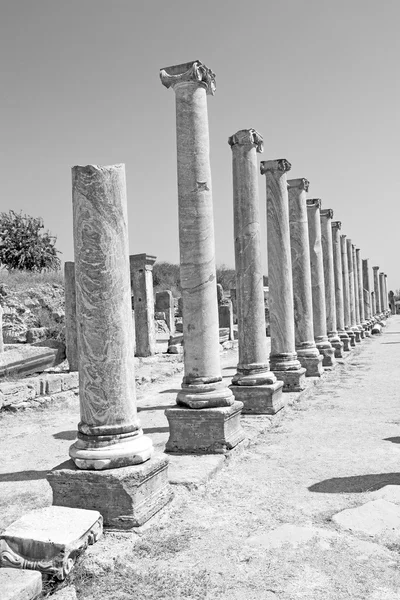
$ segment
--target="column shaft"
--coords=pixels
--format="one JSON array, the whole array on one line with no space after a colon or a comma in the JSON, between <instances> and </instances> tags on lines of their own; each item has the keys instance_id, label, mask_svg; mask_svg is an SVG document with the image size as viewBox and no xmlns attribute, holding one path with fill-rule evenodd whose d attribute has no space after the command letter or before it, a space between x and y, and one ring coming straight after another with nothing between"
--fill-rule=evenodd
<instances>
[{"instance_id":1,"label":"column shaft","mask_svg":"<svg viewBox=\"0 0 400 600\"><path fill-rule=\"evenodd\" d=\"M64 266L64 279L65 301L65 328L66 350L66 354L68 361L70 371L78 371L79 363L77 336L76 294L75 281L75 266L74 262L66 262Z\"/></svg>"},{"instance_id":2,"label":"column shaft","mask_svg":"<svg viewBox=\"0 0 400 600\"><path fill-rule=\"evenodd\" d=\"M156 350L156 340L154 314L154 303L153 276L152 269L157 257L144 253L139 254L130 255L130 266L131 288L134 300L134 309L136 348L135 354L140 357L145 357L154 355Z\"/></svg>"},{"instance_id":3,"label":"column shaft","mask_svg":"<svg viewBox=\"0 0 400 600\"><path fill-rule=\"evenodd\" d=\"M379 266L375 266L374 268L373 266L374 287L375 306L375 310L376 310L375 314L378 315L381 313L380 297L379 280L379 276L378 272L379 270Z\"/></svg>"},{"instance_id":4,"label":"column shaft","mask_svg":"<svg viewBox=\"0 0 400 600\"><path fill-rule=\"evenodd\" d=\"M379 279L380 299L380 304L381 312L385 312L386 309L385 298L384 275L381 271L379 274Z\"/></svg>"},{"instance_id":5,"label":"column shaft","mask_svg":"<svg viewBox=\"0 0 400 600\"><path fill-rule=\"evenodd\" d=\"M362 261L361 256L360 249L356 248L355 252L356 258L357 275L358 295L359 306L360 322L362 328L363 328L365 337L369 337L368 323L366 322L364 306L364 291L363 282Z\"/></svg>"},{"instance_id":6,"label":"column shaft","mask_svg":"<svg viewBox=\"0 0 400 600\"><path fill-rule=\"evenodd\" d=\"M369 272L369 264L368 259L363 259L362 262L363 287L364 291L364 311L365 317L369 322L373 315L372 311L371 300L370 281Z\"/></svg>"},{"instance_id":7,"label":"column shaft","mask_svg":"<svg viewBox=\"0 0 400 600\"><path fill-rule=\"evenodd\" d=\"M346 238L347 250L348 272L349 286L350 308L350 324L353 331L355 335L355 340L358 344L361 340L361 336L360 331L357 325L356 316L355 288L354 269L353 250L353 246L350 238Z\"/></svg>"},{"instance_id":8,"label":"column shaft","mask_svg":"<svg viewBox=\"0 0 400 600\"><path fill-rule=\"evenodd\" d=\"M345 329L344 302L342 266L342 259L340 235L341 223L342 222L336 221L331 223L332 231L332 240L333 256L334 272L335 294L336 315L338 334L341 341L343 342L345 351L350 351L351 348L349 336Z\"/></svg>"},{"instance_id":9,"label":"column shaft","mask_svg":"<svg viewBox=\"0 0 400 600\"><path fill-rule=\"evenodd\" d=\"M356 318L356 324L358 329L360 333L360 338L362 339L365 337L363 328L361 324L360 309L359 291L358 278L358 272L356 254L356 248L354 244L352 244L353 267L354 289L355 308Z\"/></svg>"}]
</instances>

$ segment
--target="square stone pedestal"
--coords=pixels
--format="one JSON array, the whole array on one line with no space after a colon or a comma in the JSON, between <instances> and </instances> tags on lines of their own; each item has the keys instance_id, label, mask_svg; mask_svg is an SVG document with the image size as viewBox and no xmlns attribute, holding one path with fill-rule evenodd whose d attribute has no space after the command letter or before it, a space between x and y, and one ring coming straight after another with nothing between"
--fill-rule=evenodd
<instances>
[{"instance_id":1,"label":"square stone pedestal","mask_svg":"<svg viewBox=\"0 0 400 600\"><path fill-rule=\"evenodd\" d=\"M168 457L161 455L157 455L142 464L112 469L95 471L78 469L72 460L64 462L47 474L47 480L52 488L54 505L98 510L104 518L104 526L116 529L130 529L141 525L148 520L171 500L173 493L168 480Z\"/></svg>"},{"instance_id":2,"label":"square stone pedestal","mask_svg":"<svg viewBox=\"0 0 400 600\"><path fill-rule=\"evenodd\" d=\"M330 370L334 369L337 365L338 364L335 357L335 348L331 347L332 348L325 348L319 349L320 353L321 354L323 358L323 362L322 363L324 368Z\"/></svg>"},{"instance_id":3,"label":"square stone pedestal","mask_svg":"<svg viewBox=\"0 0 400 600\"><path fill-rule=\"evenodd\" d=\"M38 598L42 591L42 576L38 571L26 570L18 570L7 568L0 568L0 584L1 600L34 600Z\"/></svg>"},{"instance_id":4,"label":"square stone pedestal","mask_svg":"<svg viewBox=\"0 0 400 600\"><path fill-rule=\"evenodd\" d=\"M305 372L306 377L320 377L323 375L324 371L322 364L323 358L321 355L309 357L304 357L298 354L298 359L303 368L307 371Z\"/></svg>"},{"instance_id":5,"label":"square stone pedestal","mask_svg":"<svg viewBox=\"0 0 400 600\"><path fill-rule=\"evenodd\" d=\"M86 549L88 544L92 544L102 535L103 527L102 517L98 511L56 506L51 506L32 511L11 524L0 536L0 566L21 569L29 569L39 571L44 574L62 581L70 573L79 554Z\"/></svg>"},{"instance_id":6,"label":"square stone pedestal","mask_svg":"<svg viewBox=\"0 0 400 600\"><path fill-rule=\"evenodd\" d=\"M275 414L285 405L285 401L282 392L283 385L282 381L278 381L273 384L269 384L254 386L249 386L233 385L229 386L237 401L241 401L243 404L242 414Z\"/></svg>"},{"instance_id":7,"label":"square stone pedestal","mask_svg":"<svg viewBox=\"0 0 400 600\"><path fill-rule=\"evenodd\" d=\"M166 408L165 413L169 423L170 435L166 447L166 452L186 454L222 454L226 453L244 439L244 433L241 427L240 416L243 406L242 402L236 401L230 406L214 408L196 409L181 407Z\"/></svg>"},{"instance_id":8,"label":"square stone pedestal","mask_svg":"<svg viewBox=\"0 0 400 600\"><path fill-rule=\"evenodd\" d=\"M283 381L283 392L299 392L304 390L306 386L306 382L305 378L306 368L298 368L300 369L283 371L274 370L273 372L279 381Z\"/></svg>"}]
</instances>

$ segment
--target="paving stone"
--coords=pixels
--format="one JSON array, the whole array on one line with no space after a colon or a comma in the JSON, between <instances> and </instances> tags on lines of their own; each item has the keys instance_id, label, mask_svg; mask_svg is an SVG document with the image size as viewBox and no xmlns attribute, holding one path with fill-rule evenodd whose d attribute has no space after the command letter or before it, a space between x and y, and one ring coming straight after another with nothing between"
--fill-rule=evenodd
<instances>
[{"instance_id":1,"label":"paving stone","mask_svg":"<svg viewBox=\"0 0 400 600\"><path fill-rule=\"evenodd\" d=\"M269 532L247 538L245 543L248 545L261 547L266 549L279 548L286 544L297 547L301 544L304 544L316 538L325 539L332 539L340 537L336 532L311 526L298 526L291 524L285 524Z\"/></svg>"},{"instance_id":2,"label":"paving stone","mask_svg":"<svg viewBox=\"0 0 400 600\"><path fill-rule=\"evenodd\" d=\"M400 504L400 486L396 485L388 485L376 491L370 493L370 496L374 499L382 499L395 504Z\"/></svg>"},{"instance_id":3,"label":"paving stone","mask_svg":"<svg viewBox=\"0 0 400 600\"><path fill-rule=\"evenodd\" d=\"M190 489L195 488L205 483L218 471L223 467L225 460L224 455L205 455L201 456L179 455L176 456L170 455L168 478L171 484L184 485Z\"/></svg>"},{"instance_id":4,"label":"paving stone","mask_svg":"<svg viewBox=\"0 0 400 600\"><path fill-rule=\"evenodd\" d=\"M370 536L387 535L393 540L400 540L400 506L383 499L377 499L366 503L356 508L343 510L332 517L333 521L342 528L356 532L362 533Z\"/></svg>"},{"instance_id":5,"label":"paving stone","mask_svg":"<svg viewBox=\"0 0 400 600\"><path fill-rule=\"evenodd\" d=\"M10 525L0 536L0 567L9 567L20 569L27 567L55 577L60 580L64 579L74 566L77 555L85 549L87 545L95 542L102 535L103 521L100 513L96 511L56 506L50 506L33 511L25 515Z\"/></svg>"},{"instance_id":6,"label":"paving stone","mask_svg":"<svg viewBox=\"0 0 400 600\"><path fill-rule=\"evenodd\" d=\"M1 600L33 600L38 597L42 590L42 575L37 571L25 570L27 569L16 570L12 568L2 568L0 571L0 594Z\"/></svg>"}]
</instances>

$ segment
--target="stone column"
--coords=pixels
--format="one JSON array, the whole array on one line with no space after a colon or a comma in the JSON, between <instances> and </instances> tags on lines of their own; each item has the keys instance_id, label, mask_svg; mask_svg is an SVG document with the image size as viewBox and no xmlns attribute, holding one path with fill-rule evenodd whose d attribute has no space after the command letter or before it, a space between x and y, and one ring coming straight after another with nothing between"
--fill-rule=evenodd
<instances>
[{"instance_id":1,"label":"stone column","mask_svg":"<svg viewBox=\"0 0 400 600\"><path fill-rule=\"evenodd\" d=\"M371 310L373 315L375 316L373 318L375 323L376 320L376 316L375 318L376 312L376 307L375 296L375 292L373 291L371 291Z\"/></svg>"},{"instance_id":2,"label":"stone column","mask_svg":"<svg viewBox=\"0 0 400 600\"><path fill-rule=\"evenodd\" d=\"M356 320L356 325L360 332L361 339L365 339L365 334L364 329L361 323L360 310L359 290L358 281L358 273L356 255L356 248L354 244L352 244L353 267L354 289L355 308Z\"/></svg>"},{"instance_id":3,"label":"stone column","mask_svg":"<svg viewBox=\"0 0 400 600\"><path fill-rule=\"evenodd\" d=\"M156 350L156 342L154 312L153 269L156 257L145 253L130 255L130 266L131 288L133 294L136 344L136 356L145 357L154 355Z\"/></svg>"},{"instance_id":4,"label":"stone column","mask_svg":"<svg viewBox=\"0 0 400 600\"><path fill-rule=\"evenodd\" d=\"M0 306L0 354L4 352L3 329L3 309L1 305Z\"/></svg>"},{"instance_id":5,"label":"stone column","mask_svg":"<svg viewBox=\"0 0 400 600\"><path fill-rule=\"evenodd\" d=\"M343 344L344 351L351 351L350 338L345 329L344 302L342 266L342 259L340 239L341 222L336 221L331 223L332 231L333 264L334 268L335 299L337 328L339 337Z\"/></svg>"},{"instance_id":6,"label":"stone column","mask_svg":"<svg viewBox=\"0 0 400 600\"><path fill-rule=\"evenodd\" d=\"M385 301L386 311L389 312L389 299L388 295L387 278L387 274L384 274L384 283L385 297Z\"/></svg>"},{"instance_id":7,"label":"stone column","mask_svg":"<svg viewBox=\"0 0 400 600\"><path fill-rule=\"evenodd\" d=\"M359 328L357 324L356 315L355 285L354 272L353 245L350 238L346 238L347 250L348 271L349 285L350 307L350 317L351 327L355 335L355 339L356 343L361 343L361 333Z\"/></svg>"},{"instance_id":8,"label":"stone column","mask_svg":"<svg viewBox=\"0 0 400 600\"><path fill-rule=\"evenodd\" d=\"M232 152L235 256L237 304L239 359L236 373L232 380L231 389L236 399L243 402L243 413L275 413L283 407L282 389L283 385L269 369L265 320L259 208L257 152L262 152L263 140L260 134L253 129L239 131L228 139Z\"/></svg>"},{"instance_id":9,"label":"stone column","mask_svg":"<svg viewBox=\"0 0 400 600\"><path fill-rule=\"evenodd\" d=\"M308 229L310 252L313 315L314 333L317 348L323 357L323 367L333 367L336 365L335 354L335 350L328 339L326 314L325 295L324 270L323 262L320 214L321 203L321 199L309 199L307 202L308 224Z\"/></svg>"},{"instance_id":10,"label":"stone column","mask_svg":"<svg viewBox=\"0 0 400 600\"><path fill-rule=\"evenodd\" d=\"M369 264L368 259L362 259L362 271L363 289L364 307L364 311L365 317L371 327L371 321L373 317L372 306L372 302L370 286L369 268Z\"/></svg>"},{"instance_id":11,"label":"stone column","mask_svg":"<svg viewBox=\"0 0 400 600\"><path fill-rule=\"evenodd\" d=\"M395 303L394 297L394 293L391 289L391 291L389 291L389 295L390 311L393 316L395 313L395 306L394 301Z\"/></svg>"},{"instance_id":12,"label":"stone column","mask_svg":"<svg viewBox=\"0 0 400 600\"><path fill-rule=\"evenodd\" d=\"M288 191L286 172L290 170L291 164L285 159L261 161L261 173L266 175L267 227L268 268L269 294L270 330L271 342L270 365L277 378L284 382L284 391L299 391L305 388L305 375L306 369L301 366L295 348L294 314L292 272L290 240Z\"/></svg>"},{"instance_id":13,"label":"stone column","mask_svg":"<svg viewBox=\"0 0 400 600\"><path fill-rule=\"evenodd\" d=\"M378 273L379 269L379 266L374 266L373 269L374 287L375 305L376 315L380 315L381 311L380 300L379 277Z\"/></svg>"},{"instance_id":14,"label":"stone column","mask_svg":"<svg viewBox=\"0 0 400 600\"><path fill-rule=\"evenodd\" d=\"M176 114L179 218L180 271L183 310L184 362L184 376L181 390L177 397L178 407L165 410L170 428L170 436L166 447L169 452L225 452L243 440L244 436L240 423L241 402L235 400L231 390L223 383L221 374L215 258L214 232L207 105L207 94L213 95L215 91L215 74L198 60L188 63L168 67L161 70L160 77L164 86L174 90L176 98Z\"/></svg>"},{"instance_id":15,"label":"stone column","mask_svg":"<svg viewBox=\"0 0 400 600\"><path fill-rule=\"evenodd\" d=\"M151 439L143 434L137 415L136 403L129 266L125 167L121 164L104 167L91 165L74 167L72 171L77 323L79 358L80 421L78 425L78 439L70 448L69 453L78 469L55 470L48 478L53 489L53 504L99 510L107 524L126 529L145 522L168 501L171 495L168 486L166 457L153 458L153 445ZM137 498L132 481L142 490ZM79 469L92 470L89 474Z\"/></svg>"},{"instance_id":16,"label":"stone column","mask_svg":"<svg viewBox=\"0 0 400 600\"><path fill-rule=\"evenodd\" d=\"M345 329L349 336L351 346L354 347L355 345L355 334L352 328L351 321L351 312L350 289L350 282L348 266L347 243L346 235L341 235L340 238L342 261L342 277L343 281L344 303L344 309Z\"/></svg>"},{"instance_id":17,"label":"stone column","mask_svg":"<svg viewBox=\"0 0 400 600\"><path fill-rule=\"evenodd\" d=\"M70 371L78 371L79 362L78 357L77 332L76 300L75 277L75 262L65 262L64 267L65 310L65 328L66 350L66 354L68 361Z\"/></svg>"},{"instance_id":18,"label":"stone column","mask_svg":"<svg viewBox=\"0 0 400 600\"><path fill-rule=\"evenodd\" d=\"M385 300L385 289L384 284L385 286L384 277L384 273L380 271L379 275L379 279L380 299L380 308L382 313L385 313L386 309Z\"/></svg>"},{"instance_id":19,"label":"stone column","mask_svg":"<svg viewBox=\"0 0 400 600\"><path fill-rule=\"evenodd\" d=\"M171 290L164 290L156 293L156 310L165 313L166 317L166 322L169 329L171 335L174 335L175 331L175 318L174 299Z\"/></svg>"},{"instance_id":20,"label":"stone column","mask_svg":"<svg viewBox=\"0 0 400 600\"><path fill-rule=\"evenodd\" d=\"M361 249L355 248L357 278L359 307L360 321L361 327L363 328L365 337L369 337L370 336L368 324L365 317L364 302L364 290L363 281L362 262L360 250Z\"/></svg>"},{"instance_id":21,"label":"stone column","mask_svg":"<svg viewBox=\"0 0 400 600\"><path fill-rule=\"evenodd\" d=\"M306 179L293 179L288 181L290 239L292 268L294 311L295 341L295 347L299 361L306 370L306 376L320 377L323 373L322 357L317 349L314 338L311 281L310 254L308 235L307 200L307 194L309 183Z\"/></svg>"},{"instance_id":22,"label":"stone column","mask_svg":"<svg viewBox=\"0 0 400 600\"><path fill-rule=\"evenodd\" d=\"M337 329L335 290L335 283L332 238L332 227L333 209L320 209L321 234L325 295L326 317L326 323L328 339L335 350L335 358L343 358L343 349L344 345L341 341Z\"/></svg>"}]
</instances>

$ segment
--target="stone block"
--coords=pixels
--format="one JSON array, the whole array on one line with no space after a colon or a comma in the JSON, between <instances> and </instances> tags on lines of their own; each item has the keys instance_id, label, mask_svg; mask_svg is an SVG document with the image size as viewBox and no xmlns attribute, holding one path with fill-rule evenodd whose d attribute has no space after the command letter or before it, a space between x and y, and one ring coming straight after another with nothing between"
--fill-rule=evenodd
<instances>
[{"instance_id":1,"label":"stone block","mask_svg":"<svg viewBox=\"0 0 400 600\"><path fill-rule=\"evenodd\" d=\"M323 375L324 371L322 364L324 358L320 355L311 357L300 356L302 355L298 354L298 359L302 367L306 369L306 374L305 372L306 377L320 377Z\"/></svg>"},{"instance_id":2,"label":"stone block","mask_svg":"<svg viewBox=\"0 0 400 600\"><path fill-rule=\"evenodd\" d=\"M49 374L46 378L45 388L45 392L48 396L49 395L63 391L62 390L62 378L60 374Z\"/></svg>"},{"instance_id":3,"label":"stone block","mask_svg":"<svg viewBox=\"0 0 400 600\"><path fill-rule=\"evenodd\" d=\"M235 397L234 399L243 403L242 414L275 414L284 407L286 402L282 393L283 389L283 381L277 381L277 383L254 386L233 385L229 386Z\"/></svg>"},{"instance_id":4,"label":"stone block","mask_svg":"<svg viewBox=\"0 0 400 600\"><path fill-rule=\"evenodd\" d=\"M19 404L30 400L34 398L36 394L34 389L26 385L25 382L9 382L5 383L0 383L0 392L3 394L2 399L2 405L7 406L15 404Z\"/></svg>"},{"instance_id":5,"label":"stone block","mask_svg":"<svg viewBox=\"0 0 400 600\"><path fill-rule=\"evenodd\" d=\"M383 536L388 538L392 541L400 542L400 506L383 499L373 500L355 508L343 510L332 517L333 521L342 528L370 536Z\"/></svg>"},{"instance_id":6,"label":"stone block","mask_svg":"<svg viewBox=\"0 0 400 600\"><path fill-rule=\"evenodd\" d=\"M13 568L0 568L0 588L1 600L35 600L42 593L42 577L39 572L25 569L17 570Z\"/></svg>"},{"instance_id":7,"label":"stone block","mask_svg":"<svg viewBox=\"0 0 400 600\"><path fill-rule=\"evenodd\" d=\"M276 378L284 383L283 392L299 392L305 389L306 385L305 374L307 369L303 368L298 369L290 371L273 371Z\"/></svg>"},{"instance_id":8,"label":"stone block","mask_svg":"<svg viewBox=\"0 0 400 600\"><path fill-rule=\"evenodd\" d=\"M79 386L79 373L75 371L68 373L62 374L62 391L64 391L76 388Z\"/></svg>"},{"instance_id":9,"label":"stone block","mask_svg":"<svg viewBox=\"0 0 400 600\"><path fill-rule=\"evenodd\" d=\"M79 470L71 460L59 465L48 474L47 479L53 491L53 504L59 506L66 506L96 510L102 514L105 526L115 529L130 529L141 525L147 521L171 500L173 493L168 481L168 465L169 459L164 455L155 455L150 460L138 465L98 471L84 470Z\"/></svg>"},{"instance_id":10,"label":"stone block","mask_svg":"<svg viewBox=\"0 0 400 600\"><path fill-rule=\"evenodd\" d=\"M236 401L231 406L214 408L194 409L183 407L175 407L166 409L165 414L169 423L170 436L166 445L166 451L171 453L204 454L225 454L244 439L244 434L240 422L241 410L243 406L242 402Z\"/></svg>"},{"instance_id":11,"label":"stone block","mask_svg":"<svg viewBox=\"0 0 400 600\"><path fill-rule=\"evenodd\" d=\"M335 357L335 349L332 347L328 348L325 348L319 349L321 356L322 354L323 360L322 365L326 368L330 368L332 369L336 367L337 363Z\"/></svg>"},{"instance_id":12,"label":"stone block","mask_svg":"<svg viewBox=\"0 0 400 600\"><path fill-rule=\"evenodd\" d=\"M11 524L0 536L0 566L21 569L25 568L35 570L62 581L70 573L77 557L87 546L98 540L102 533L102 518L99 512L92 510L85 510L60 506L51 506L32 511Z\"/></svg>"}]
</instances>

